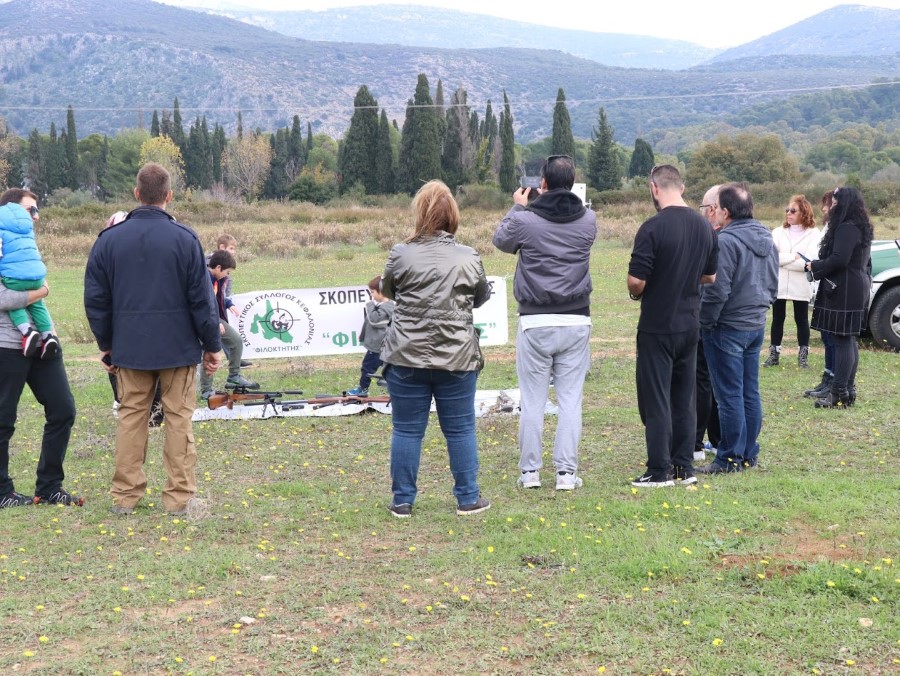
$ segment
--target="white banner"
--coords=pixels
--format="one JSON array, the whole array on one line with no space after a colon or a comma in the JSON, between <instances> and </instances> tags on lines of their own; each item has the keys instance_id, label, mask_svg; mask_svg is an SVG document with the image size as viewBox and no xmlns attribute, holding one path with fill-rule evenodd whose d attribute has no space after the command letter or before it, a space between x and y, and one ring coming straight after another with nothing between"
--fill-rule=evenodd
<instances>
[{"instance_id":1,"label":"white banner","mask_svg":"<svg viewBox=\"0 0 900 676\"><path fill-rule=\"evenodd\" d=\"M229 323L240 333L244 346L243 358L248 359L277 358L365 352L365 348L359 339L365 304L372 298L367 286L345 287L259 291L234 295L232 299L238 312L236 318L229 309ZM508 318L506 284L502 277L491 276L487 278L491 288L491 297L486 304L474 310L474 324L482 330L480 342L482 346L507 344L508 338Z\"/></svg>"}]
</instances>

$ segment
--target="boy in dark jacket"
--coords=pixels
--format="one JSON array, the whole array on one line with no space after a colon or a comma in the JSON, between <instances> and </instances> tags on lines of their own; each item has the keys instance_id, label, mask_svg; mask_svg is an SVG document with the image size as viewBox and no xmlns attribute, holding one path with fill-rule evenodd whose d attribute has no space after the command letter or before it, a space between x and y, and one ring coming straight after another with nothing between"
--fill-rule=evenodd
<instances>
[{"instance_id":1,"label":"boy in dark jacket","mask_svg":"<svg viewBox=\"0 0 900 676\"><path fill-rule=\"evenodd\" d=\"M240 372L243 343L239 334L229 323L226 312L233 304L231 299L225 295L226 284L232 270L236 268L236 262L232 254L222 248L210 255L207 265L220 321L220 331L223 348L228 358L229 374L226 381L226 387L242 387L250 389L259 389L259 384L243 377ZM200 384L201 398L207 399L214 393L212 376L201 371Z\"/></svg>"}]
</instances>

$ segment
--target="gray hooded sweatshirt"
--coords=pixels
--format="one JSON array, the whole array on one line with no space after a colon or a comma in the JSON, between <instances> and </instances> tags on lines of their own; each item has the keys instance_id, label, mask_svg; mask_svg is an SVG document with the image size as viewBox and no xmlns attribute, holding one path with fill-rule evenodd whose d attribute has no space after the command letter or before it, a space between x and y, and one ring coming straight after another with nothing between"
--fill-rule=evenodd
<instances>
[{"instance_id":1,"label":"gray hooded sweatshirt","mask_svg":"<svg viewBox=\"0 0 900 676\"><path fill-rule=\"evenodd\" d=\"M701 329L708 330L722 327L740 331L752 331L765 327L768 309L777 297L779 260L778 252L770 231L755 219L735 220L721 230L718 236L718 262L715 283L704 288L701 302L700 315Z\"/></svg>"}]
</instances>

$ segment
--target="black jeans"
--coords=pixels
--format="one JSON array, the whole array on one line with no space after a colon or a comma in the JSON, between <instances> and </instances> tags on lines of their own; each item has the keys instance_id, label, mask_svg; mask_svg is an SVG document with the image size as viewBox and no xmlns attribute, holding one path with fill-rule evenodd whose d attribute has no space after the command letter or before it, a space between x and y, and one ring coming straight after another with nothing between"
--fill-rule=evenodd
<instances>
[{"instance_id":1,"label":"black jeans","mask_svg":"<svg viewBox=\"0 0 900 676\"><path fill-rule=\"evenodd\" d=\"M843 335L831 334L830 337L833 345L834 355L834 379L832 383L832 391L854 387L859 359L858 343L856 335Z\"/></svg>"},{"instance_id":2,"label":"black jeans","mask_svg":"<svg viewBox=\"0 0 900 676\"><path fill-rule=\"evenodd\" d=\"M809 307L809 302L793 300L793 312L797 330L798 345L808 347L810 342ZM780 346L782 342L786 311L787 299L777 299L773 304L773 316L771 328L771 345Z\"/></svg>"},{"instance_id":3,"label":"black jeans","mask_svg":"<svg viewBox=\"0 0 900 676\"><path fill-rule=\"evenodd\" d=\"M14 434L19 400L27 383L38 403L44 408L45 422L34 494L46 496L60 489L64 478L63 465L72 427L76 416L75 402L69 386L61 352L54 357L46 359L24 357L19 350L0 348L0 494L6 494L14 490L14 483L9 474L9 443Z\"/></svg>"},{"instance_id":4,"label":"black jeans","mask_svg":"<svg viewBox=\"0 0 900 676\"><path fill-rule=\"evenodd\" d=\"M639 412L644 426L648 455L647 468L654 476L668 475L674 466L692 468L696 419L696 405L695 392L697 347L699 340L699 329L671 334L653 334L639 331L637 337L636 381Z\"/></svg>"},{"instance_id":5,"label":"black jeans","mask_svg":"<svg viewBox=\"0 0 900 676\"><path fill-rule=\"evenodd\" d=\"M697 349L696 380L696 396L697 418L695 446L696 451L703 450L704 435L708 435L711 446L717 449L720 439L718 409L713 390L709 371L701 338L698 342Z\"/></svg>"}]
</instances>

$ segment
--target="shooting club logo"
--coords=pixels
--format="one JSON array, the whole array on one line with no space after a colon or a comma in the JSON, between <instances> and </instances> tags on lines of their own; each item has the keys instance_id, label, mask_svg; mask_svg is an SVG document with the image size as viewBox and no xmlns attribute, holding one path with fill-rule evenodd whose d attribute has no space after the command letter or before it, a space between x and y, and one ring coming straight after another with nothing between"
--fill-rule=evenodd
<instances>
[{"instance_id":1,"label":"shooting club logo","mask_svg":"<svg viewBox=\"0 0 900 676\"><path fill-rule=\"evenodd\" d=\"M253 297L243 308L240 313L238 330L246 347L251 347L256 354L277 352L294 353L311 343L315 329L313 317L307 305L290 292L265 292Z\"/></svg>"}]
</instances>

